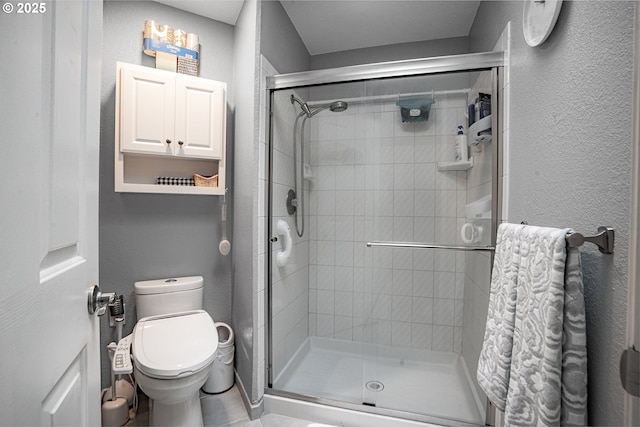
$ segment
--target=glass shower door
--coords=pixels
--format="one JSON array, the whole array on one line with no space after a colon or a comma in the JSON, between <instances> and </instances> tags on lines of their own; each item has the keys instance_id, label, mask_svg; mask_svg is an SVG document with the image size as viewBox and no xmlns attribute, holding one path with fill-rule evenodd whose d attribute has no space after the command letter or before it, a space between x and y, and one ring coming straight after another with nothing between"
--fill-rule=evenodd
<instances>
[{"instance_id":1,"label":"glass shower door","mask_svg":"<svg viewBox=\"0 0 640 427\"><path fill-rule=\"evenodd\" d=\"M483 310L484 298L474 288L479 285L488 296L489 275L478 277L477 271L490 272L491 252L479 254L458 250L411 247L408 243L440 245L445 247L490 246L492 233L491 212L481 218L469 219L465 208L468 203L483 197L491 197L493 190L493 151L490 145L476 146L465 159L456 158L455 144L459 125L467 135L469 128L468 106L482 93L489 95L494 88L490 70L482 73L455 73L444 75L411 77L397 80L367 82L367 98L362 108L370 131L363 136L365 159L365 243L365 315L363 363L363 404L389 410L472 423L482 423L482 404L474 384L477 337L483 335L473 323L484 324L484 319L475 319ZM485 232L464 243L461 231L469 227ZM465 332L468 360L462 354ZM366 242L378 242L378 245L367 246Z\"/></svg>"},{"instance_id":2,"label":"glass shower door","mask_svg":"<svg viewBox=\"0 0 640 427\"><path fill-rule=\"evenodd\" d=\"M301 394L311 399L324 399L358 405L362 404L362 345L359 339L361 328L354 320L354 279L360 273L354 272L354 225L353 214L356 202L354 190L356 152L351 142L355 131L355 108L338 103L342 98L336 97L348 93L350 98L361 96L361 83L277 91L273 92L271 126L271 249L272 253L270 294L271 344L271 380L273 389L280 392ZM278 255L285 250L286 236L278 231L289 228L293 248L288 262L278 265Z\"/></svg>"},{"instance_id":3,"label":"glass shower door","mask_svg":"<svg viewBox=\"0 0 640 427\"><path fill-rule=\"evenodd\" d=\"M495 94L494 71L436 74L276 90L272 91L270 133L270 206L269 365L271 393L301 396L307 400L378 413L447 424L483 423L483 401L474 381L486 313L491 262L491 253L408 247L396 243L427 243L445 246L491 246L493 212L483 212L477 217L467 214L467 204L494 195L494 148L490 142L470 150L467 159L455 159L455 143L458 125L469 134L469 108L481 94ZM285 263L277 261L287 249L289 235L292 249ZM461 232L470 228L477 231L468 236L472 243L464 243Z\"/></svg>"}]
</instances>

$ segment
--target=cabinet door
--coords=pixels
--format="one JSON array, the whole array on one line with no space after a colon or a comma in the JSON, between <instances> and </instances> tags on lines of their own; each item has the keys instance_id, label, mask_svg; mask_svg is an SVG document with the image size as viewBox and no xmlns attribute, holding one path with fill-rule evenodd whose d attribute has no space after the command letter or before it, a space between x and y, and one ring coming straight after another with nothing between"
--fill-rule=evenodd
<instances>
[{"instance_id":1,"label":"cabinet door","mask_svg":"<svg viewBox=\"0 0 640 427\"><path fill-rule=\"evenodd\" d=\"M222 159L225 141L226 101L225 96L226 84L219 82L186 76L176 76L176 94L175 133L178 144L175 148L177 156L194 157L216 159Z\"/></svg>"},{"instance_id":2,"label":"cabinet door","mask_svg":"<svg viewBox=\"0 0 640 427\"><path fill-rule=\"evenodd\" d=\"M142 67L128 67L122 66L120 79L120 150L124 152L164 154L173 155L174 135L175 79L173 74L160 72Z\"/></svg>"}]
</instances>

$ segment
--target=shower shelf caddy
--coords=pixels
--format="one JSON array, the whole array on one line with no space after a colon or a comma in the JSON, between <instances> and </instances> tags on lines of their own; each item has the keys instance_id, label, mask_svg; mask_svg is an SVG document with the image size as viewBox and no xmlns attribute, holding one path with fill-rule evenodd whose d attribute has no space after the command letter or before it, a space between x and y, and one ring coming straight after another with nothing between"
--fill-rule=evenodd
<instances>
[{"instance_id":1,"label":"shower shelf caddy","mask_svg":"<svg viewBox=\"0 0 640 427\"><path fill-rule=\"evenodd\" d=\"M474 162L472 157L466 161L444 162L438 162L437 167L438 171L465 171L473 167Z\"/></svg>"},{"instance_id":2,"label":"shower shelf caddy","mask_svg":"<svg viewBox=\"0 0 640 427\"><path fill-rule=\"evenodd\" d=\"M474 139L476 142L476 144L486 144L491 142L492 138L492 117L493 116L489 115L472 124L469 128L469 133L468 137Z\"/></svg>"}]
</instances>

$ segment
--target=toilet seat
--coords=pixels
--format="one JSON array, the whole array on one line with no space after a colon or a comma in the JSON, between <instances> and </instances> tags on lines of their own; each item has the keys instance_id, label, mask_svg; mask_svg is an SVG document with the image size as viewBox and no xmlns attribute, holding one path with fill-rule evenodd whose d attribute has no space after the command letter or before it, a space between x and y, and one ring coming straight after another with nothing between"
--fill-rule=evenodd
<instances>
[{"instance_id":1,"label":"toilet seat","mask_svg":"<svg viewBox=\"0 0 640 427\"><path fill-rule=\"evenodd\" d=\"M145 375L156 378L178 378L190 375L209 365L214 359L218 344L217 328L208 313L202 310L195 310L186 312L146 317L138 321L133 332L132 349L136 368Z\"/></svg>"}]
</instances>

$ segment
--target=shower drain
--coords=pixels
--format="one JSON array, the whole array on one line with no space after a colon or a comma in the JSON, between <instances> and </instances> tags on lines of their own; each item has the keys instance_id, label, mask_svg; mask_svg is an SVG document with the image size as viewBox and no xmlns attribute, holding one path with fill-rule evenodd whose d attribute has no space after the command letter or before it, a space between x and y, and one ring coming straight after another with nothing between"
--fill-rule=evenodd
<instances>
[{"instance_id":1,"label":"shower drain","mask_svg":"<svg viewBox=\"0 0 640 427\"><path fill-rule=\"evenodd\" d=\"M384 389L384 385L382 382L376 381L370 381L366 383L366 388L371 391L378 392L382 391Z\"/></svg>"}]
</instances>

